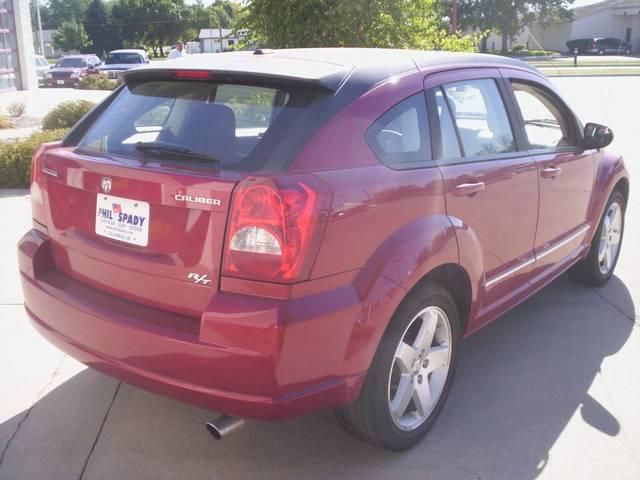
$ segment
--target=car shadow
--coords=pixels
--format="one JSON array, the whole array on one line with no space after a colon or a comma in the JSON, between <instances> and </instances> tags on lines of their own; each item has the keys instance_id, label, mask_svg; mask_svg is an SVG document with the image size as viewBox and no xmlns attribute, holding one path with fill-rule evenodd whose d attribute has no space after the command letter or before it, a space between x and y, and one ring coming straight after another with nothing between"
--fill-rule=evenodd
<instances>
[{"instance_id":1,"label":"car shadow","mask_svg":"<svg viewBox=\"0 0 640 480\"><path fill-rule=\"evenodd\" d=\"M521 305L465 341L461 362L451 395L439 421L423 442L409 452L393 453L361 443L343 432L328 411L277 423L248 422L244 428L218 442L208 435L203 425L216 414L185 405L124 385L119 388L86 469L85 479L98 478L223 478L361 478L534 479L547 467L549 453L572 417L579 416L587 425L612 438L621 434L621 422L589 393L604 359L618 352L631 335L634 323L604 299L597 290L578 286L564 276ZM83 408L89 391L95 391L94 383L117 385L113 381L92 370L85 370L49 393L36 404L25 424L34 423L49 440L36 444L38 455L28 456L30 476L22 476L15 469L12 479L37 478L34 464L55 454L55 442L74 442L86 422L98 420L92 436L96 436L110 397L95 408ZM633 305L628 288L615 276L606 289L626 305ZM18 432L7 452L7 461L26 439L27 432ZM91 451L91 440L79 450L83 458L74 468L79 468ZM0 439L3 429L15 428L17 417L0 425ZM68 478L78 478L78 472L73 471Z\"/></svg>"}]
</instances>

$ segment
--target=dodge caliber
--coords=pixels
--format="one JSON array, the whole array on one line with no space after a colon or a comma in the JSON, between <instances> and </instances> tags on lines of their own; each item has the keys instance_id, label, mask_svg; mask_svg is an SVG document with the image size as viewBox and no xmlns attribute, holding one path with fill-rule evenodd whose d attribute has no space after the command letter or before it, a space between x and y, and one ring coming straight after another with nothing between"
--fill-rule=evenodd
<instances>
[{"instance_id":1,"label":"dodge caliber","mask_svg":"<svg viewBox=\"0 0 640 480\"><path fill-rule=\"evenodd\" d=\"M89 366L136 386L223 414L206 426L218 438L248 419L278 420L322 409L334 409L339 422L356 437L394 451L413 447L436 422L451 388L463 340L567 271L578 282L600 286L612 276L621 247L630 180L621 157L604 150L614 137L608 127L594 123L583 125L544 75L517 60L477 54L357 49L295 49L192 56L124 72L122 85L75 126L60 143L44 144L34 155L31 180L32 228L18 243L19 261L26 309L35 327L51 342Z\"/></svg>"}]
</instances>

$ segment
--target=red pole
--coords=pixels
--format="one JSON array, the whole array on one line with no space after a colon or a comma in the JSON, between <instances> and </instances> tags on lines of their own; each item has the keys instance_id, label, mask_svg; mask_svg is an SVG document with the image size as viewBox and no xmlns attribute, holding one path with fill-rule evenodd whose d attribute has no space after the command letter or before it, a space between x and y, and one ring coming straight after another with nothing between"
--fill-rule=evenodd
<instances>
[{"instance_id":1,"label":"red pole","mask_svg":"<svg viewBox=\"0 0 640 480\"><path fill-rule=\"evenodd\" d=\"M452 34L456 33L457 29L457 10L458 12L457 0L452 0L451 11L451 32Z\"/></svg>"}]
</instances>

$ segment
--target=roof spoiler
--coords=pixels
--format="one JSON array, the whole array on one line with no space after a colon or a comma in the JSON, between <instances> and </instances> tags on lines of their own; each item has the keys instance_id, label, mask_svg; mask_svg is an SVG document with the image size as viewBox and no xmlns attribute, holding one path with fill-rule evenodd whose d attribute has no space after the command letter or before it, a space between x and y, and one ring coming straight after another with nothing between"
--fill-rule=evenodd
<instances>
[{"instance_id":1,"label":"roof spoiler","mask_svg":"<svg viewBox=\"0 0 640 480\"><path fill-rule=\"evenodd\" d=\"M192 72L211 72L208 77L198 75L194 75L192 79L198 78L202 80L227 82L232 81L238 82L257 83L265 82L282 83L289 85L326 90L332 92L337 91L349 75L352 68L330 72L325 76L307 77L290 75L274 72L265 72L233 70L220 70L205 68L200 69L187 67L179 68L162 68L154 67L152 68L141 68L133 69L123 72L121 76L124 82L141 82L155 80L174 80L179 77L173 72L187 71Z\"/></svg>"}]
</instances>

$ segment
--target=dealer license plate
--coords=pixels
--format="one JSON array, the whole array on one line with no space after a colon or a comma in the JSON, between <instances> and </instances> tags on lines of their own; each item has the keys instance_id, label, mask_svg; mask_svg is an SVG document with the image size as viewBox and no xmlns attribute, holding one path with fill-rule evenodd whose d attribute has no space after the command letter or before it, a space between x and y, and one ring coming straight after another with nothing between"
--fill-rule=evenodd
<instances>
[{"instance_id":1,"label":"dealer license plate","mask_svg":"<svg viewBox=\"0 0 640 480\"><path fill-rule=\"evenodd\" d=\"M131 244L142 246L148 246L149 218L149 203L140 201L102 194L98 194L97 198L95 232L99 235Z\"/></svg>"}]
</instances>

